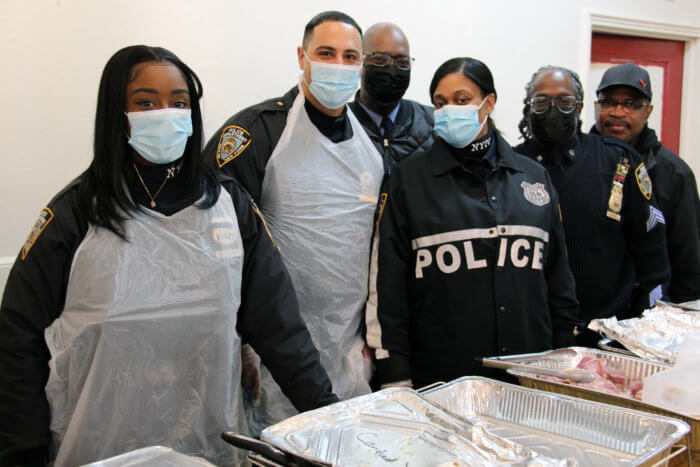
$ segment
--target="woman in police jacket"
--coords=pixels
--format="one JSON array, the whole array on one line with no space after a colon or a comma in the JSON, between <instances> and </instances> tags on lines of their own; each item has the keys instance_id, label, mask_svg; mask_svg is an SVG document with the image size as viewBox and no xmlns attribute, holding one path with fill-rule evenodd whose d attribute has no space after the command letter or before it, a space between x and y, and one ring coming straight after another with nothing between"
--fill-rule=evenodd
<instances>
[{"instance_id":1,"label":"woman in police jacket","mask_svg":"<svg viewBox=\"0 0 700 467\"><path fill-rule=\"evenodd\" d=\"M221 431L244 428L240 397L241 339L253 346L297 409L306 410L337 401L299 311L290 277L258 211L249 195L231 180L220 180L202 161L201 85L196 75L171 52L158 47L134 46L119 50L105 65L98 94L93 159L88 169L44 207L10 273L0 311L0 465L43 465L53 457L56 466L80 465L149 445L164 445L226 466L237 462L234 450L220 439Z\"/></svg>"},{"instance_id":2,"label":"woman in police jacket","mask_svg":"<svg viewBox=\"0 0 700 467\"><path fill-rule=\"evenodd\" d=\"M481 61L471 58L454 58L439 66L429 88L435 112L436 141L430 150L411 157L400 163L390 177L388 192L382 196L370 277L370 295L366 309L366 340L375 353L378 383L383 386L396 385L419 387L437 381L447 381L465 375L499 376L503 372L483 369L478 357L534 352L573 344L578 312L574 282L568 263L557 196L547 173L540 165L516 153L500 135L489 116L495 107L497 96L490 70Z\"/></svg>"}]
</instances>

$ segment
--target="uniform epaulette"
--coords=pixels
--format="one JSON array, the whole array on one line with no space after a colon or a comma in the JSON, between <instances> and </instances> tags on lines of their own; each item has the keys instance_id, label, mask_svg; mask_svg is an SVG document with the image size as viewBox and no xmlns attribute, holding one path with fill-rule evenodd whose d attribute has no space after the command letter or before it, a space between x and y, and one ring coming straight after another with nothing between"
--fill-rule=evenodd
<instances>
[{"instance_id":1,"label":"uniform epaulette","mask_svg":"<svg viewBox=\"0 0 700 467\"><path fill-rule=\"evenodd\" d=\"M220 131L216 148L215 160L219 168L220 168L238 157L250 144L252 140L251 132L257 121L267 112L282 112L287 113L298 93L298 89L296 86L280 98L269 99L240 111L232 117L228 119Z\"/></svg>"}]
</instances>

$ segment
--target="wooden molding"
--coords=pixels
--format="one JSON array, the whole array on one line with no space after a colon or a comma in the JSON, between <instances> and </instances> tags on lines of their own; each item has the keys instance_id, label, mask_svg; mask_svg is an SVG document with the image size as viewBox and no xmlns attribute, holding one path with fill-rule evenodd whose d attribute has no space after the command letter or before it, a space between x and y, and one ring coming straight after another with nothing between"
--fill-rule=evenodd
<instances>
[{"instance_id":1,"label":"wooden molding","mask_svg":"<svg viewBox=\"0 0 700 467\"><path fill-rule=\"evenodd\" d=\"M590 13L590 19L593 32L612 33L616 34L685 41L694 40L700 38L700 27L674 24L645 20L620 17L597 13Z\"/></svg>"}]
</instances>

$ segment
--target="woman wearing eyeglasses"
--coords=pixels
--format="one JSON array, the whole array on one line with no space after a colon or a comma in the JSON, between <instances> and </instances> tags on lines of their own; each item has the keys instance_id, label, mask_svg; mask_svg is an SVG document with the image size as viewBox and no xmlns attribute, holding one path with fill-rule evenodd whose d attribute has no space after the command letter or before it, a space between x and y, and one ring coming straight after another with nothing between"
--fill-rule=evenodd
<instances>
[{"instance_id":1,"label":"woman wearing eyeglasses","mask_svg":"<svg viewBox=\"0 0 700 467\"><path fill-rule=\"evenodd\" d=\"M438 67L429 89L434 107L436 140L431 149L402 161L391 174L388 193L383 196L370 276L371 292L366 311L367 344L375 350L378 380L382 385L420 386L465 375L503 376L502 372L483 368L478 357L534 352L572 344L578 312L572 275L569 271L556 193L545 169L513 151L496 129L490 116L496 105L497 95L491 72L483 62L472 58L453 58Z\"/></svg>"},{"instance_id":2,"label":"woman wearing eyeglasses","mask_svg":"<svg viewBox=\"0 0 700 467\"><path fill-rule=\"evenodd\" d=\"M615 315L620 318L638 315L663 295L661 285L669 279L669 269L665 246L665 219L654 203L650 178L637 153L629 146L613 138L606 138L580 132L580 115L583 99L583 89L577 74L564 68L548 66L538 70L527 85L523 118L519 126L525 141L515 150L541 163L547 170L559 194L570 265L576 282L577 297L580 304L580 318L587 323L594 318L605 318ZM585 331L578 336L579 345L596 346L599 336L591 331Z\"/></svg>"}]
</instances>

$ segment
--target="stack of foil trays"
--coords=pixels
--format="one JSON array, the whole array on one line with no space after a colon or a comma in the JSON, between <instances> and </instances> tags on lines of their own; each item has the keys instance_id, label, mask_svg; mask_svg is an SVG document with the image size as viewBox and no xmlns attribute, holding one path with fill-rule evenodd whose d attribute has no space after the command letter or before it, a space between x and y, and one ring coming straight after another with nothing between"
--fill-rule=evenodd
<instances>
[{"instance_id":1,"label":"stack of foil trays","mask_svg":"<svg viewBox=\"0 0 700 467\"><path fill-rule=\"evenodd\" d=\"M689 431L688 424L669 418L557 395L478 377L464 377L422 394L406 388L388 389L301 414L272 426L262 432L260 439L278 448L309 460L337 465L452 466L469 465L570 466L581 465L630 466L649 465L667 454L670 447Z\"/></svg>"},{"instance_id":2,"label":"stack of foil trays","mask_svg":"<svg viewBox=\"0 0 700 467\"><path fill-rule=\"evenodd\" d=\"M686 311L681 308L665 304L661 304L644 312L642 317L623 320L618 320L614 317L605 319L594 319L589 324L589 329L600 333L611 339L615 340L632 352L642 358L671 364L675 364L676 355L688 331L700 330L700 312L694 311Z\"/></svg>"}]
</instances>

